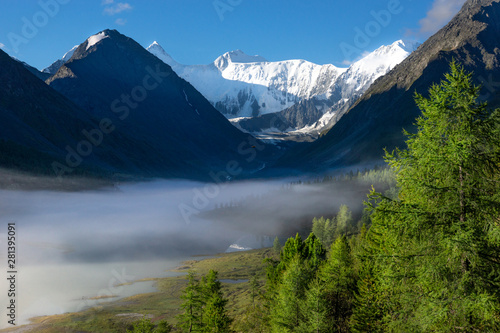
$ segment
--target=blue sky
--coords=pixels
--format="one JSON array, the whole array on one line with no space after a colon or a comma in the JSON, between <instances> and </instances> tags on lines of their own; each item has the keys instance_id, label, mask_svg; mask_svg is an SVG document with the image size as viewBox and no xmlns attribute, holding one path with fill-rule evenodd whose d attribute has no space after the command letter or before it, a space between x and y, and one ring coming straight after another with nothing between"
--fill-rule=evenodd
<instances>
[{"instance_id":1,"label":"blue sky","mask_svg":"<svg viewBox=\"0 0 500 333\"><path fill-rule=\"evenodd\" d=\"M146 47L156 40L177 61L184 64L208 64L224 52L239 49L250 55L258 54L271 61L294 59L304 59L320 64L331 63L338 66L344 66L367 52L400 39L423 41L445 24L458 11L465 0L355 0L343 1L321 0L0 0L0 47L9 54L40 69L49 65L76 44L80 44L90 36L107 28L116 29Z\"/></svg>"}]
</instances>

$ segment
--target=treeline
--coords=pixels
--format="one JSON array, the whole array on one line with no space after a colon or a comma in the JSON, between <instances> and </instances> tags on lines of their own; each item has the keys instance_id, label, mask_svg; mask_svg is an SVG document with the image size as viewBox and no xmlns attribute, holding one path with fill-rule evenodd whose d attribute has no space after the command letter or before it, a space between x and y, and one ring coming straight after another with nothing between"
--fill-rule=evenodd
<instances>
[{"instance_id":1,"label":"treeline","mask_svg":"<svg viewBox=\"0 0 500 333\"><path fill-rule=\"evenodd\" d=\"M332 218L315 218L311 226L312 231L304 241L299 234L287 240L283 247L275 240L276 257L267 259L266 282L262 287L253 281L253 302L242 318L235 318L232 325L216 327L205 324L203 309L197 319L201 324L191 331L183 318L180 326L183 332L452 332L500 332L500 110L490 111L484 103L477 103L480 88L472 84L471 75L453 61L450 72L442 82L430 89L428 99L416 94L416 101L423 114L417 119L418 133L408 134L407 149L385 154L396 180L397 189L385 193L371 192L363 218L355 223L346 206L342 206L338 214ZM378 175L367 173L367 180ZM223 319L222 323L229 323L231 319Z\"/></svg>"}]
</instances>

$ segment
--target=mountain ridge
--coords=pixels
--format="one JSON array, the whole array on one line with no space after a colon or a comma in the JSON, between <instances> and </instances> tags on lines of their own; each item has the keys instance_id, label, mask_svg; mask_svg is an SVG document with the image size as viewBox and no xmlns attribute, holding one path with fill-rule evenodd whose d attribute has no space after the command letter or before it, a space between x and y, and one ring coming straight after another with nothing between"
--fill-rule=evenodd
<instances>
[{"instance_id":1,"label":"mountain ridge","mask_svg":"<svg viewBox=\"0 0 500 333\"><path fill-rule=\"evenodd\" d=\"M239 50L226 52L207 65L181 65L155 41L146 49L169 66L178 74L193 85L211 102L213 106L228 118L239 128L248 133L268 132L272 130L271 122L278 118L280 124L279 128L291 133L291 137L304 136L315 139L320 132L330 128L368 87L375 79L384 74L403 59L416 48L414 42L399 40L390 45L382 46L346 68L339 68L329 64L319 65L299 59L271 62L260 56L250 56ZM67 62L77 47L76 45L61 58L43 71L52 72ZM299 103L308 99L314 99L306 103Z\"/></svg>"}]
</instances>

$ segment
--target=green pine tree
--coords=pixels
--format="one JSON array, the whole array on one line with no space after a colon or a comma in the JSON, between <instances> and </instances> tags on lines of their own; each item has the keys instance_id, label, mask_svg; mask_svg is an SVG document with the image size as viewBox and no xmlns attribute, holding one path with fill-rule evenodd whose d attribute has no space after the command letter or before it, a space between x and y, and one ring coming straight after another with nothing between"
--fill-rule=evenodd
<instances>
[{"instance_id":1,"label":"green pine tree","mask_svg":"<svg viewBox=\"0 0 500 333\"><path fill-rule=\"evenodd\" d=\"M280 261L278 262L268 260L269 264L267 268L267 283L266 304L269 308L271 314L270 323L273 332L305 332L309 318L305 314L307 311L303 304L306 297L306 292L310 283L315 279L317 273L324 263L326 259L326 251L321 242L312 232L304 242L298 233L295 238L289 238L280 253ZM315 311L310 310L311 314Z\"/></svg>"},{"instance_id":2,"label":"green pine tree","mask_svg":"<svg viewBox=\"0 0 500 333\"><path fill-rule=\"evenodd\" d=\"M134 323L133 324L133 328L131 331L127 329L127 333L152 333L155 326L151 321L151 319L147 318L144 316L142 319Z\"/></svg>"},{"instance_id":3,"label":"green pine tree","mask_svg":"<svg viewBox=\"0 0 500 333\"><path fill-rule=\"evenodd\" d=\"M316 271L326 259L326 250L323 246L320 240L316 237L314 233L311 233L305 241L304 244L302 256L302 259L307 260L307 262L312 271Z\"/></svg>"},{"instance_id":4,"label":"green pine tree","mask_svg":"<svg viewBox=\"0 0 500 333\"><path fill-rule=\"evenodd\" d=\"M350 321L350 327L352 332L357 333L369 333L382 332L387 331L383 321L384 315L384 300L380 298L382 294L377 289L377 285L370 263L365 263L362 267L357 283L357 292L353 304L353 312Z\"/></svg>"},{"instance_id":5,"label":"green pine tree","mask_svg":"<svg viewBox=\"0 0 500 333\"><path fill-rule=\"evenodd\" d=\"M264 303L266 295L261 292L261 287L257 276L255 273L249 281L250 287L250 295L252 302L251 304L247 306L243 314L239 316L239 320L235 322L234 328L238 332L251 332L262 333L267 332L271 329L268 324L269 320L269 312Z\"/></svg>"},{"instance_id":6,"label":"green pine tree","mask_svg":"<svg viewBox=\"0 0 500 333\"><path fill-rule=\"evenodd\" d=\"M295 238L289 238L286 242L280 253L280 265L285 266L297 256L302 257L304 246L304 242L298 232Z\"/></svg>"},{"instance_id":7,"label":"green pine tree","mask_svg":"<svg viewBox=\"0 0 500 333\"><path fill-rule=\"evenodd\" d=\"M326 219L323 217L319 218L314 218L312 222L313 226L312 227L312 233L322 242L323 246L327 248L331 245L335 238L335 234L337 226L335 218L331 219Z\"/></svg>"}]
</instances>

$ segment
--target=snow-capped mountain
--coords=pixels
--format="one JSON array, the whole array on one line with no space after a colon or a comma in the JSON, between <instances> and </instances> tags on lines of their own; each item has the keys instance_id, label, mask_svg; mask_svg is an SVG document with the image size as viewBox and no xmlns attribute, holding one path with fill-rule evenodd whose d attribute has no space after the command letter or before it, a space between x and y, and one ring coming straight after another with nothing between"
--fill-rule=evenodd
<instances>
[{"instance_id":1,"label":"snow-capped mountain","mask_svg":"<svg viewBox=\"0 0 500 333\"><path fill-rule=\"evenodd\" d=\"M377 79L390 71L418 47L417 43L399 40L390 45L381 47L354 63L339 76L335 80L326 93L316 95L309 99L304 100L286 109L271 115L263 115L259 117L232 119L233 124L245 131L257 134L263 139L277 133L281 138L283 133L287 133L288 137L307 137L314 139L323 131L332 127L340 118Z\"/></svg>"},{"instance_id":2,"label":"snow-capped mountain","mask_svg":"<svg viewBox=\"0 0 500 333\"><path fill-rule=\"evenodd\" d=\"M249 132L259 132L271 129L274 117L270 113L285 112L292 107L294 116L286 115L287 121L280 127L281 131L294 131L317 132L334 121L356 101L376 79L385 74L407 57L419 45L415 43L400 40L390 45L381 47L353 64L348 68L339 68L331 64L319 65L303 60L294 60L270 62L260 56L250 56L239 50L226 53L216 59L211 65L183 65L176 62L156 41L146 49L172 67L177 74L188 81L208 99L213 105L236 125ZM302 103L309 108L301 107L298 103L312 98L314 103ZM310 106L314 104L316 108L312 117ZM292 119L298 117L300 121Z\"/></svg>"},{"instance_id":3,"label":"snow-capped mountain","mask_svg":"<svg viewBox=\"0 0 500 333\"><path fill-rule=\"evenodd\" d=\"M52 75L56 73L62 65L63 65L71 58L75 51L78 47L78 45L75 45L74 47L64 54L62 58L57 60L49 66L41 71L44 73L50 74Z\"/></svg>"},{"instance_id":4,"label":"snow-capped mountain","mask_svg":"<svg viewBox=\"0 0 500 333\"><path fill-rule=\"evenodd\" d=\"M310 98L319 94L325 94L333 85L335 81L346 69L338 68L333 65L319 65L303 60L294 60L271 62L260 56L250 56L239 50L225 53L216 59L213 63L206 65L182 65L175 61L156 41L146 49L166 63L170 65L177 74L192 84L198 90L221 112L229 118L256 116L276 112L287 108L304 99Z\"/></svg>"},{"instance_id":5,"label":"snow-capped mountain","mask_svg":"<svg viewBox=\"0 0 500 333\"><path fill-rule=\"evenodd\" d=\"M391 70L417 48L421 44L413 42L399 40L388 46L383 46L368 54L360 60L352 64L343 75L339 78L338 83L343 87L342 91L345 97L367 89L376 79L384 75Z\"/></svg>"}]
</instances>

